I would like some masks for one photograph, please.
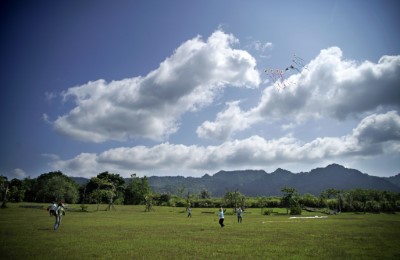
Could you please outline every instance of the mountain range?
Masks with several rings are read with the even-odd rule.
[[[268,173],[262,170],[220,171],[211,176],[207,174],[200,178],[186,177],[158,177],[154,176],[149,178],[150,184],[154,192],[163,193],[172,193],[176,194],[178,189],[185,188],[186,192],[194,193],[198,193],[205,189],[211,193],[211,195],[217,197],[222,196],[228,191],[233,191],[237,190],[241,193],[248,196],[282,196],[281,189],[286,186],[295,188],[301,194],[309,193],[314,195],[318,195],[323,191],[330,188],[341,190],[348,190],[357,188],[382,190],[400,192],[400,174],[389,178],[371,176],[354,169],[349,169],[337,164],[331,164],[324,168],[318,168],[314,169],[309,172],[294,173],[279,168],[272,173]]]
[[[158,193],[183,194],[191,193],[192,194],[199,193],[203,190],[207,190],[214,197],[218,197],[222,196],[229,191],[238,191],[247,196],[282,196],[281,189],[286,186],[295,188],[301,194],[309,193],[318,196],[323,191],[330,188],[341,190],[349,190],[358,188],[383,190],[396,192],[400,192],[400,174],[390,177],[383,177],[371,176],[354,169],[350,169],[337,164],[332,164],[322,168],[317,168],[307,172],[295,173],[279,168],[272,173],[268,173],[263,170],[248,170],[226,171],[220,171],[212,175],[205,174],[201,177],[163,176],[153,176],[149,177],[149,182],[153,191]],[[84,182],[84,178],[71,178],[80,183]]]

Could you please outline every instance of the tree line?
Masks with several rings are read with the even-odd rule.
[[[270,208],[285,207],[288,214],[301,214],[302,210],[310,210],[323,209],[330,213],[347,212],[372,212],[376,213],[400,211],[400,193],[376,190],[358,189],[345,191],[334,189],[327,189],[318,196],[307,194],[300,195],[295,188],[285,187],[281,188],[282,196],[278,197],[247,197],[238,190],[226,191],[223,198],[213,198],[206,189],[197,194],[193,194],[183,186],[178,189],[179,195],[165,194],[158,194],[152,191],[147,177],[138,177],[134,173],[126,180],[118,174],[103,172],[92,178],[85,184],[80,185],[59,171],[41,174],[38,178],[13,179],[9,181],[6,177],[0,175],[0,186],[2,207],[6,207],[6,202],[29,202],[48,203],[56,201],[61,201],[72,204],[108,204],[108,209],[112,209],[113,205],[146,205],[145,209],[150,211],[154,205],[161,206],[194,207],[213,208],[217,207],[246,208],[251,207],[266,208],[265,214],[271,212]]]

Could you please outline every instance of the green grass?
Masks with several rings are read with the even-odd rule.
[[[222,259],[311,259],[400,259],[400,214],[342,214],[322,219],[290,219],[281,208],[280,213],[267,216],[261,214],[261,209],[247,209],[244,215],[242,224],[237,224],[235,215],[226,215],[225,228],[219,228],[216,209],[192,209],[192,219],[186,217],[184,208],[156,207],[154,212],[144,212],[144,206],[116,206],[117,211],[96,211],[96,205],[89,205],[88,213],[67,211],[59,230],[53,231],[54,218],[48,216],[48,212],[43,209],[19,207],[25,205],[47,206],[48,205],[27,203],[13,204],[9,203],[9,208],[0,210],[0,259],[79,259],[83,258],[108,259],[201,259],[209,258]],[[72,205],[69,207],[78,209],[80,205]],[[305,211],[304,215],[317,215]],[[107,208],[103,204],[100,209]]]

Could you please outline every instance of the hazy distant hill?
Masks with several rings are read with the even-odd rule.
[[[89,179],[82,177],[70,177],[71,179],[75,181],[78,185],[82,185],[87,183],[88,181],[89,183]]]
[[[280,190],[285,186],[293,187],[297,189],[300,194],[309,193],[316,195],[329,188],[333,188],[341,190],[348,190],[358,188],[383,190],[400,192],[400,174],[388,178],[371,176],[354,169],[349,169],[337,164],[331,164],[324,168],[318,168],[314,169],[309,172],[294,173],[280,168],[271,173],[260,170],[220,171],[211,176],[207,174],[199,178],[178,176],[170,177],[161,177],[155,176],[149,177],[150,185],[155,192],[160,193],[164,193],[179,194],[179,190],[184,190],[186,195],[188,191],[191,193],[199,193],[205,189],[211,192],[212,196],[222,196],[228,191],[232,191],[237,190],[248,196],[278,196],[282,195]],[[70,177],[81,185],[88,181],[88,179],[77,177]]]
[[[318,195],[323,191],[329,188],[333,188],[341,190],[346,190],[358,188],[383,190],[400,192],[400,186],[390,181],[386,178],[371,176],[354,169],[348,169],[340,165],[333,164],[323,168],[319,168],[306,172],[296,174],[286,170],[278,169],[270,174],[262,170],[228,171],[220,171],[212,176],[206,175],[200,178],[170,177],[158,177],[154,176],[149,178],[150,184],[155,192],[162,193],[177,193],[178,188],[185,187],[187,192],[198,193],[203,189],[207,189],[214,196],[222,196],[228,191],[238,190],[243,194],[250,196],[282,196],[281,187],[288,186],[296,188],[301,194],[308,193]]]
[[[387,181],[388,180],[392,183],[400,187],[400,173],[396,175],[391,177],[387,177]]]

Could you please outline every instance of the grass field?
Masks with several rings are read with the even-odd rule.
[[[9,203],[9,208],[0,210],[0,259],[121,259],[249,259],[400,259],[400,214],[342,214],[321,219],[289,219],[288,215],[276,214],[268,216],[261,215],[261,209],[247,209],[244,214],[242,224],[237,223],[235,215],[225,215],[225,228],[219,228],[216,209],[204,209],[194,208],[192,212],[193,218],[187,218],[183,208],[158,207],[152,212],[144,212],[144,206],[116,206],[116,211],[96,211],[96,205],[89,205],[88,212],[67,211],[59,230],[53,231],[54,217],[49,217],[47,211],[37,207],[48,205],[27,203],[13,204]],[[80,205],[70,205],[71,209],[78,209]],[[303,216],[312,216],[316,213],[304,213]],[[103,204],[99,209],[106,209]]]

